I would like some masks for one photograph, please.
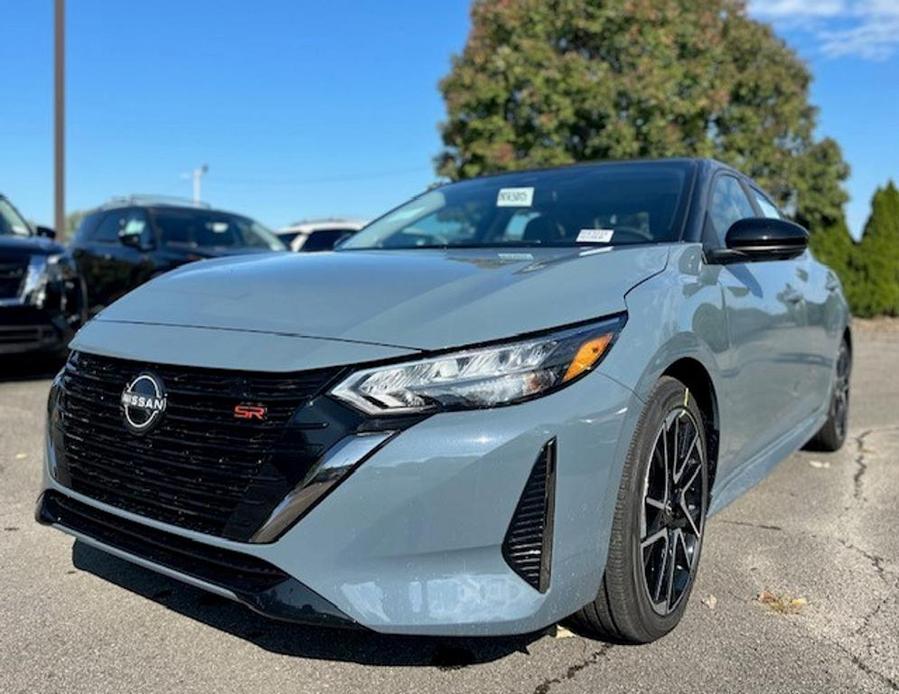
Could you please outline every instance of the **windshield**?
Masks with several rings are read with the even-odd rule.
[[[0,235],[29,237],[31,233],[28,223],[24,220],[13,206],[4,198],[0,197]]]
[[[286,250],[283,242],[278,239],[275,234],[254,220],[245,217],[214,211],[182,209],[160,209],[153,210],[154,221],[160,232],[161,242],[166,245],[183,248],[207,248],[216,249],[239,248],[256,248],[275,251]]]
[[[679,241],[687,197],[685,193],[693,165],[688,162],[644,162],[577,166],[551,170],[500,175],[446,185],[422,195],[382,217],[341,245],[341,249],[446,248],[455,247],[614,245]]]

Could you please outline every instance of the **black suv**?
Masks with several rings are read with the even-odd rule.
[[[86,309],[84,288],[75,266],[63,247],[53,241],[56,232],[44,227],[33,228],[4,196],[0,195],[0,355],[39,351],[59,353],[64,351],[66,345],[85,318]]]
[[[269,230],[251,218],[191,204],[141,196],[114,200],[91,212],[83,219],[71,243],[71,252],[86,282],[90,309],[92,313],[108,305],[132,289],[152,278],[188,262],[221,256],[286,250],[284,244]]]

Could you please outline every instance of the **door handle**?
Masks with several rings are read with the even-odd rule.
[[[835,292],[839,289],[840,285],[839,280],[833,277],[829,277],[826,282],[825,287],[827,291],[831,293]]]

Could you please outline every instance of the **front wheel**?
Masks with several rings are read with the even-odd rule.
[[[574,615],[575,623],[590,634],[604,640],[627,643],[646,643],[656,640],[674,628],[682,617],[696,576],[701,552],[709,494],[709,478],[706,439],[702,413],[686,387],[675,379],[663,376],[657,383],[641,416],[627,455],[618,495],[604,577],[597,598]]]

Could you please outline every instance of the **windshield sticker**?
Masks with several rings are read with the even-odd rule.
[[[532,207],[534,192],[534,187],[523,187],[521,188],[504,188],[499,190],[497,200],[497,207]]]
[[[612,239],[614,232],[612,229],[581,229],[577,237],[576,242],[581,243],[609,243]]]

